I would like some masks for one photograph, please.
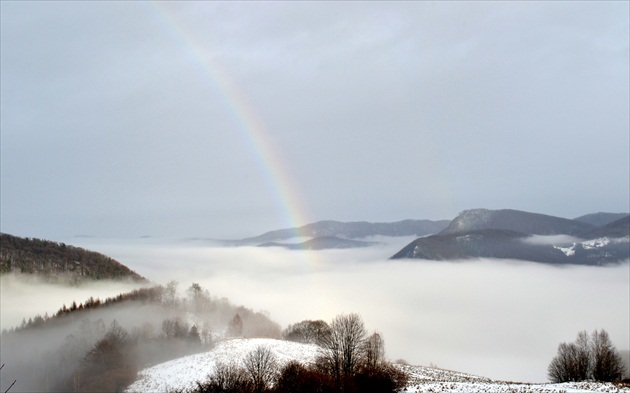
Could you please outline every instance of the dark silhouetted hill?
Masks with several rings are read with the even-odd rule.
[[[630,215],[626,215],[625,217],[609,223],[600,227],[594,229],[585,233],[581,237],[587,239],[593,239],[606,237],[611,238],[621,238],[630,236]]]
[[[0,237],[0,274],[13,272],[27,274],[35,274],[43,276],[49,281],[53,282],[60,281],[67,281],[76,283],[86,280],[117,279],[132,279],[138,281],[146,281],[143,277],[119,262],[102,254],[81,248],[46,240],[30,238],[24,238],[2,233]]]
[[[431,221],[432,220],[404,220],[402,221],[387,223],[353,222],[321,221],[305,225],[298,228],[290,228],[271,231],[255,237],[234,241],[229,243],[233,245],[248,245],[279,241],[300,237],[320,238],[325,237],[336,237],[348,239],[355,239],[373,236],[425,236],[431,234],[437,233],[445,228],[449,222],[448,220]]]
[[[525,241],[529,236],[523,233],[499,229],[480,229],[454,234],[436,235],[420,238],[409,244],[391,258],[393,259],[412,258],[435,260],[466,259],[473,258],[506,258],[528,260],[537,262],[562,263],[567,256],[560,250],[540,245],[530,244]]]

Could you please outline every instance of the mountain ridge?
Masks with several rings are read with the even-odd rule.
[[[583,215],[579,217],[574,218],[574,220],[583,222],[591,224],[597,226],[597,227],[606,225],[615,221],[623,218],[629,215],[629,213],[615,213],[597,212]]]
[[[513,259],[552,264],[606,265],[619,263],[630,258],[630,215],[598,227],[588,223],[535,213],[506,209],[502,210],[472,209],[461,212],[449,225],[446,229],[435,235],[419,238],[410,243],[392,256],[391,259],[403,259],[450,260],[480,258],[494,258]],[[609,214],[608,218],[616,217]],[[551,235],[566,235],[560,237]]]
[[[576,236],[596,227],[592,224],[554,216],[511,209],[489,210],[491,209],[469,209],[459,213],[444,230],[438,233],[443,235],[479,229],[502,229],[515,231],[533,235],[552,235],[563,234]]]
[[[394,222],[369,222],[365,221],[347,222],[343,222],[332,220],[319,221],[298,227],[280,229],[269,231],[257,236],[238,240],[224,241],[226,244],[235,245],[249,245],[262,244],[268,242],[287,240],[292,238],[305,237],[315,238],[322,237],[335,237],[349,239],[357,239],[372,236],[423,236],[439,232],[445,228],[450,221],[448,220],[418,220],[408,219]]]

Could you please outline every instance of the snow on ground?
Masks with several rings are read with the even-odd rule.
[[[138,373],[138,379],[127,388],[126,392],[166,392],[170,390],[191,388],[196,386],[195,382],[207,379],[208,375],[213,373],[217,363],[227,364],[232,362],[241,363],[248,354],[260,346],[263,346],[270,349],[282,366],[292,360],[297,360],[303,363],[312,363],[317,355],[318,346],[310,344],[302,344],[288,341],[269,339],[231,339],[220,342],[212,351],[187,356],[169,361],[143,370]]]
[[[425,392],[444,392],[491,393],[573,393],[594,392],[630,392],[630,388],[620,388],[610,383],[585,382],[552,384],[553,383],[521,383],[497,381],[474,375],[421,366],[395,365],[409,374],[409,382],[404,392],[408,393]]]
[[[310,344],[304,344],[272,339],[233,339],[220,342],[213,350],[172,360],[140,371],[137,380],[126,389],[127,393],[148,393],[167,392],[177,389],[195,388],[195,382],[204,380],[213,373],[217,363],[241,363],[248,354],[260,346],[270,349],[282,366],[292,360],[296,360],[306,364],[313,363],[318,353],[318,346]],[[630,393],[630,388],[621,388],[611,384],[590,382],[551,384],[534,384],[494,381],[490,379],[469,374],[421,366],[395,365],[409,374],[409,383],[405,391],[409,393],[424,392],[448,392],[527,393],[531,392],[554,393],[616,392]]]
[[[404,392],[410,393],[423,392],[456,392],[479,393],[574,393],[597,392],[630,392],[630,388],[621,388],[609,383],[582,382],[578,382],[554,384],[534,384],[512,383],[495,381],[493,382],[428,382],[413,386],[409,385]]]

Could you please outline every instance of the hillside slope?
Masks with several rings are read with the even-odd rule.
[[[127,388],[125,392],[153,392],[192,388],[196,386],[194,382],[205,380],[209,374],[215,373],[217,363],[227,364],[233,362],[240,364],[245,357],[259,346],[263,346],[270,349],[282,366],[292,360],[297,360],[306,364],[312,363],[317,355],[318,347],[313,344],[302,344],[288,341],[258,338],[260,339],[234,339],[222,341],[211,351],[184,357],[156,365],[139,372],[137,380]]]
[[[629,215],[612,222],[611,222],[600,227],[594,229],[582,235],[583,238],[588,239],[595,239],[604,237],[613,238],[619,238],[626,237],[630,236],[630,215]]]
[[[534,261],[538,262],[561,263],[566,259],[566,255],[560,250],[553,247],[526,243],[528,235],[514,231],[495,229],[481,229],[452,234],[437,235],[420,238],[414,241],[395,254],[391,259],[412,258],[435,260],[446,260],[476,258],[510,258]]]
[[[196,381],[202,381],[215,372],[217,363],[240,363],[248,353],[260,346],[268,347],[282,366],[292,360],[307,364],[312,364],[318,353],[318,346],[311,344],[303,344],[287,341],[267,339],[233,339],[220,342],[212,351],[184,357],[150,367],[139,372],[137,380],[125,390],[130,393],[154,392],[193,388]],[[469,374],[428,367],[405,365],[394,365],[409,374],[409,382],[404,392],[486,392],[490,393],[517,392],[570,392],[574,393],[591,392],[630,392],[630,388],[620,388],[608,383],[593,383],[532,384],[495,381],[490,379]]]
[[[0,274],[15,272],[26,274],[37,274],[43,276],[50,282],[67,281],[76,283],[86,280],[119,279],[129,278],[138,281],[145,281],[147,280],[116,260],[99,253],[68,245],[51,241],[32,238],[23,238],[3,233],[0,236]]]

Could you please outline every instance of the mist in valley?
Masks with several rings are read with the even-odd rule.
[[[91,298],[83,302],[73,300],[70,307],[66,306],[56,312],[42,314],[2,331],[2,350],[0,357],[3,367],[2,392],[7,390],[12,380],[20,381],[11,390],[17,392],[49,391],[54,392],[81,391],[119,391],[117,384],[127,385],[137,379],[137,371],[165,361],[194,353],[208,351],[222,338],[235,336],[280,338],[282,328],[266,315],[232,303],[226,298],[213,297],[197,283],[182,289],[174,280],[163,286],[154,285],[105,298]],[[42,296],[49,289],[31,278],[13,274],[2,277],[12,284],[6,291],[9,296],[3,299],[3,304],[17,298],[18,289],[33,303],[40,299],[40,307],[49,307],[65,291],[66,299],[80,294],[69,287],[58,286],[52,291],[54,298]],[[3,308],[3,314],[10,318],[29,312],[29,307],[21,310]],[[120,283],[110,283],[110,291],[120,287]],[[103,285],[85,285],[97,291]]]
[[[209,247],[201,241],[146,240],[124,241],[91,239],[80,245],[109,255],[156,283],[164,285],[174,279],[182,292],[193,283],[198,283],[214,297],[225,297],[237,305],[243,305],[270,317],[283,327],[306,319],[330,321],[337,313],[359,313],[369,328],[380,331],[385,339],[387,356],[392,360],[402,359],[412,364],[431,365],[497,379],[530,382],[546,381],[549,361],[554,357],[559,343],[572,341],[580,330],[606,329],[618,349],[630,348],[629,336],[628,262],[608,267],[565,266],[559,267],[521,261],[499,260],[452,261],[388,260],[409,238],[378,238],[378,246],[346,250],[294,251],[273,247]],[[89,288],[56,289],[43,298],[40,291],[28,291],[23,283],[19,288],[3,286],[2,322],[18,321],[35,313],[54,312],[64,303],[84,301]],[[20,299],[21,307],[4,307],[11,300]],[[19,296],[11,292],[20,289]],[[114,292],[121,288],[109,287]]]
[[[77,285],[63,285],[51,283],[40,277],[33,275],[11,273],[0,276],[0,295],[2,299],[2,308],[0,312],[0,330],[9,329],[19,326],[23,321],[38,315],[43,316],[47,314],[51,316],[64,306],[70,307],[73,301],[80,303],[85,301],[90,297],[103,299],[149,285],[131,280],[117,280],[87,281]]]

